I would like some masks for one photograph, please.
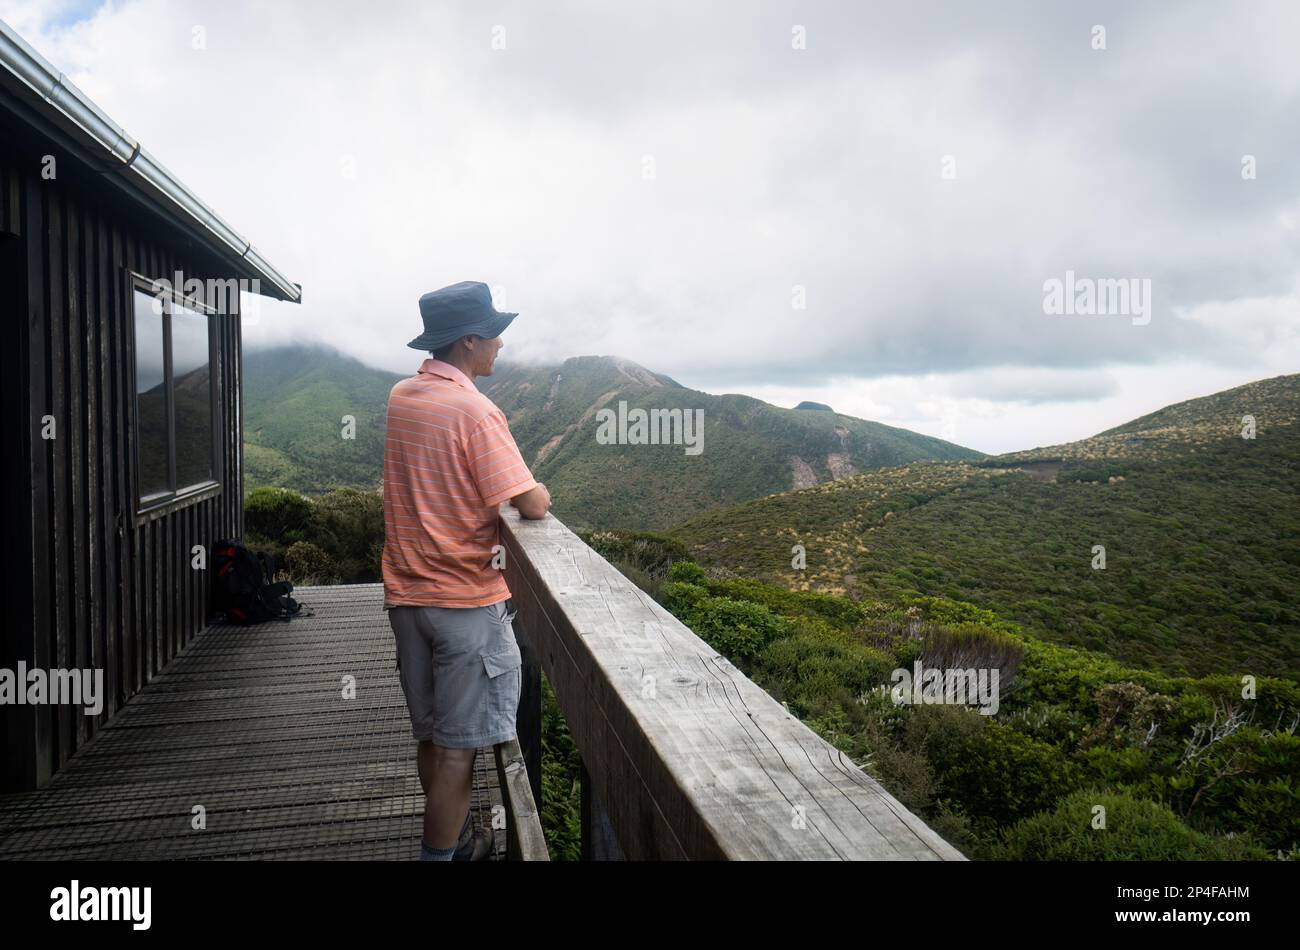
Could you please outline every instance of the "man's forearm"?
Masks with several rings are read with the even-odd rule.
[[[541,519],[545,516],[551,505],[550,493],[540,481],[535,487],[511,499],[511,503],[520,513],[522,517],[529,519]]]

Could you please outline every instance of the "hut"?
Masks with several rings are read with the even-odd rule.
[[[3,654],[0,658],[0,713],[4,718],[3,789],[39,788],[204,627],[210,610],[206,552],[214,539],[243,534],[240,290],[297,303],[302,291],[5,24],[0,21],[0,301],[4,439]]]

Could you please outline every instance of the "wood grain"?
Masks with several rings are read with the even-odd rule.
[[[529,522],[507,503],[500,509],[507,582],[519,610],[521,635],[532,641],[626,859],[964,860],[963,856],[833,746],[822,739],[553,517]]]

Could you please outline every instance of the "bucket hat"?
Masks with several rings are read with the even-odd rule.
[[[499,336],[518,314],[498,312],[494,307],[488,285],[478,281],[463,281],[425,294],[419,298],[419,307],[424,326],[424,333],[407,343],[409,347],[426,351],[432,351],[463,336],[473,334],[489,340]]]

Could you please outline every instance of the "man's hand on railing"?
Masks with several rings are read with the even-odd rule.
[[[539,519],[544,518],[551,504],[551,498],[547,489],[542,483],[538,482],[535,487],[512,498],[510,502],[520,513],[524,519]]]

